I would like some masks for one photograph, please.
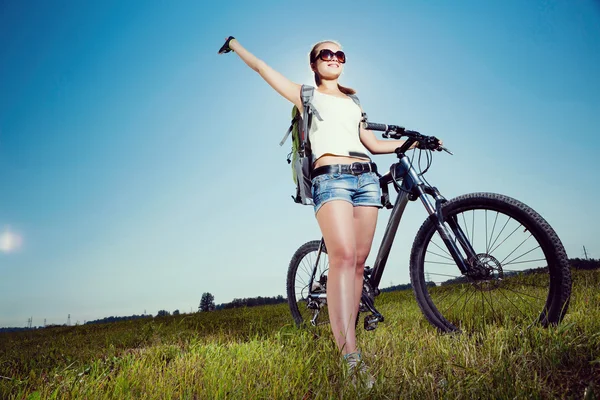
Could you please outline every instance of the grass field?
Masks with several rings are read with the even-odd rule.
[[[396,399],[560,398],[591,399],[600,398],[600,271],[579,271],[573,270],[573,295],[568,313],[560,327],[548,328],[493,325],[469,334],[441,335],[425,321],[410,291],[384,293],[377,298],[378,308],[387,318],[374,332],[359,331],[358,338],[362,351],[378,380],[371,392],[357,390],[342,379],[340,359],[327,326],[318,331],[294,327],[286,304],[209,312],[97,325],[47,328],[31,331],[0,334],[0,399],[211,399],[215,398],[248,399],[318,399],[341,398]]]

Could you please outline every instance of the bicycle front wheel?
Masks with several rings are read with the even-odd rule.
[[[415,239],[411,253],[410,273],[413,289],[420,308],[430,323],[445,332],[461,330],[470,331],[480,330],[489,324],[502,324],[527,326],[537,323],[546,326],[559,323],[566,313],[571,291],[571,279],[567,256],[560,239],[548,223],[530,207],[510,197],[491,193],[475,193],[461,196],[445,203],[442,208],[444,223],[452,234],[450,239],[456,243],[468,265],[478,268],[477,274],[462,274],[436,229],[434,217],[428,218],[421,227]],[[475,255],[467,256],[460,242],[460,235],[473,247]]]

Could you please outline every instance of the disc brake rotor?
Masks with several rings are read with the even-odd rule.
[[[474,259],[470,260],[471,265],[475,265],[477,269],[475,273],[470,276],[471,284],[477,289],[483,291],[488,291],[496,289],[501,285],[504,278],[504,274],[501,263],[496,258],[489,254],[485,253],[479,253]]]

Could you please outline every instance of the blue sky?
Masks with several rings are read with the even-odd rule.
[[[216,56],[225,36],[232,35],[262,59],[297,83],[313,83],[306,57],[313,43],[327,38],[340,41],[349,57],[341,83],[356,89],[371,121],[398,124],[441,137],[455,155],[437,154],[427,178],[449,198],[468,192],[493,191],[516,197],[540,212],[558,232],[570,257],[582,257],[584,245],[591,257],[600,258],[599,198],[600,88],[600,7],[595,1],[375,1],[287,2],[272,1],[172,2],[130,0],[98,2],[56,1],[0,2],[0,326],[25,326],[31,316],[34,324],[78,322],[110,316],[196,310],[203,292],[212,292],[218,304],[242,297],[285,295],[285,277],[291,254],[304,242],[321,237],[311,208],[295,205],[290,198],[293,186],[285,157],[290,149],[277,146],[288,125],[291,107],[234,54]],[[408,282],[408,254],[415,234],[427,214],[419,203],[411,203],[403,220],[382,284]],[[374,158],[383,171],[395,160],[389,155]],[[379,242],[389,211],[383,211],[375,241]]]

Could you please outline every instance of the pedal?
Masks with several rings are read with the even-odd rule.
[[[366,315],[364,319],[364,329],[367,331],[371,331],[377,328],[379,320],[378,316],[372,315]]]

